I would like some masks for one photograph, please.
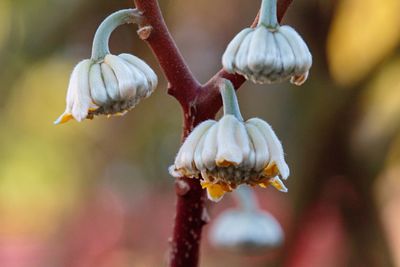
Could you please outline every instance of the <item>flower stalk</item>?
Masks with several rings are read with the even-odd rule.
[[[243,118],[241,114],[236,94],[233,85],[229,80],[223,79],[221,82],[220,87],[220,91],[223,103],[223,109],[224,115],[228,115],[229,114],[235,116],[238,120],[243,121]]]
[[[235,197],[240,208],[246,211],[253,211],[259,208],[259,207],[256,196],[253,190],[253,189],[250,188],[246,186],[241,186],[234,192],[233,196]]]
[[[114,30],[118,27],[124,24],[129,24],[133,23],[140,24],[143,18],[140,12],[136,9],[125,9],[116,12],[107,17],[100,25],[97,30],[95,34],[92,48],[92,52],[91,59],[95,62],[100,61],[98,60],[103,60],[106,55],[110,54],[109,47],[108,43],[111,35]]]
[[[260,12],[260,16],[257,27],[258,26],[263,25],[270,29],[276,29],[279,25],[277,15],[277,0],[262,0],[262,2]]]
[[[240,74],[230,74],[222,70],[211,79],[207,84],[202,86],[194,77],[183,58],[163,19],[157,0],[134,0],[136,7],[142,12],[144,17],[141,26],[151,26],[152,30],[151,35],[145,40],[156,56],[169,84],[168,92],[178,100],[182,107],[184,114],[184,121],[183,136],[186,137],[196,125],[207,119],[213,119],[222,105],[221,97],[218,84],[222,77],[229,79],[235,86],[236,90],[244,83],[245,79]],[[197,180],[183,177],[177,180],[176,188],[177,196],[175,224],[171,244],[170,267],[184,267],[186,266],[197,267],[199,263],[199,252],[202,230],[202,226],[207,222],[201,219],[205,213],[204,205],[205,193],[200,184]],[[289,6],[293,0],[279,0],[278,5],[278,19],[281,19]],[[179,188],[179,181],[189,184],[189,190],[182,192]],[[199,101],[194,105],[194,98]],[[189,220],[189,218],[198,218],[195,220]],[[190,248],[186,245],[191,244]]]
[[[125,9],[116,12],[107,17],[101,24],[96,32],[93,43],[92,57],[81,61],[74,69],[71,75],[66,98],[66,108],[64,112],[54,123],[59,124],[74,119],[80,122],[86,119],[92,119],[96,115],[124,115],[144,98],[150,96],[157,86],[158,79],[155,73],[146,63],[136,56],[128,54],[121,54],[117,56],[110,53],[108,44],[111,33],[120,25],[127,23],[141,23],[142,19],[140,12],[136,9]]]

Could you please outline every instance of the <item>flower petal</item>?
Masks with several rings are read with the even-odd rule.
[[[282,75],[285,80],[288,75],[289,75],[294,72],[296,64],[296,59],[292,49],[285,37],[279,32],[279,31],[275,33],[275,39],[277,43],[278,49],[279,47],[280,56],[282,61],[283,69]]]
[[[288,190],[284,184],[279,178],[280,177],[274,177],[269,180],[269,184],[276,188],[278,190],[282,192],[288,192]]]
[[[245,37],[241,43],[236,55],[234,62],[234,67],[235,71],[243,75],[249,75],[252,73],[248,66],[248,53],[253,32],[249,32]]]
[[[243,159],[243,155],[241,149],[237,144],[235,138],[236,133],[236,129],[240,122],[232,115],[224,115],[218,123],[219,125],[217,137],[218,143],[218,149],[216,159],[216,165],[222,167],[232,166],[237,166],[241,163]]]
[[[123,53],[125,54],[120,54],[119,56],[128,62],[142,71],[146,77],[149,84],[150,84],[149,93],[153,92],[157,85],[158,81],[157,75],[155,73],[144,61],[137,57],[130,54],[129,54]]]
[[[197,146],[196,147],[194,154],[194,163],[197,170],[201,172],[202,171],[205,169],[204,163],[202,159],[202,154],[204,147],[205,141],[207,134],[207,132],[203,134]],[[210,129],[207,130],[210,131]]]
[[[93,64],[90,69],[89,74],[90,93],[94,103],[100,106],[107,104],[109,102],[106,90],[102,76],[100,64]]]
[[[92,100],[90,96],[89,79],[89,70],[93,62],[88,59],[80,62],[76,67],[76,86],[73,103],[72,110],[72,115],[77,121],[81,121],[87,117],[89,109],[94,106]]]
[[[260,119],[256,118],[252,118],[245,123],[256,126],[262,133],[265,137],[267,141],[270,153],[271,153],[271,162],[275,162],[283,179],[287,179],[290,173],[289,168],[285,161],[284,157],[284,153],[281,142],[280,142],[275,133],[271,127],[268,123]]]
[[[207,120],[198,125],[193,131],[186,139],[180,149],[176,157],[175,162],[175,167],[177,170],[184,169],[190,172],[194,172],[193,167],[194,154],[196,147],[204,133],[214,124],[217,122],[212,120]]]
[[[208,131],[206,135],[207,135],[205,140],[204,147],[202,153],[202,159],[206,168],[209,170],[213,170],[216,166],[216,156],[218,147],[217,142],[217,136],[219,124],[215,123]]]
[[[260,73],[265,67],[265,57],[268,56],[269,51],[270,47],[268,45],[267,39],[269,34],[269,30],[265,27],[261,26],[262,27],[257,27],[254,31],[250,44],[248,55],[248,64],[251,71],[255,73]]]
[[[118,86],[120,94],[122,100],[126,100],[135,96],[137,87],[144,82],[142,80],[132,79],[132,75],[130,70],[123,59],[122,59],[117,56],[109,54],[105,57],[104,62],[110,66],[114,72],[118,82]]]
[[[206,183],[202,183],[202,187],[207,189],[207,195],[209,199],[210,200],[214,202],[219,202],[227,191],[226,191],[222,185],[209,183],[205,182]]]
[[[266,165],[268,165],[270,159],[270,155],[267,142],[266,141],[263,135],[259,130],[258,128],[251,124],[246,122],[246,128],[249,134],[250,139],[252,142],[254,146],[255,156],[255,165],[254,170],[258,172],[262,170]]]
[[[234,64],[237,53],[244,39],[249,33],[253,31],[253,29],[249,28],[245,28],[235,36],[231,42],[230,42],[225,51],[222,58],[222,64],[224,68],[227,72],[232,73],[234,72]]]
[[[295,30],[289,26],[282,26],[279,30],[287,40],[291,47],[294,53],[296,60],[296,65],[295,72],[297,76],[305,74],[310,68],[312,64],[312,56],[306,44],[299,34]]]
[[[102,62],[101,66],[102,74],[104,81],[107,93],[110,98],[115,101],[119,101],[122,99],[121,98],[118,86],[118,82],[117,77],[116,77],[114,72],[108,64]]]
[[[247,161],[250,155],[250,152],[251,150],[249,137],[244,123],[240,122],[237,125],[236,129],[235,138],[237,145],[240,147],[242,155],[243,155],[243,161]]]

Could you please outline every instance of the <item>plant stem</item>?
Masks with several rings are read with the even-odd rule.
[[[275,29],[279,25],[277,17],[277,0],[262,0],[262,2],[260,12],[260,16],[258,24],[258,26],[263,25],[269,28]]]
[[[222,77],[228,79],[237,90],[245,80],[242,75],[233,75],[221,71],[210,82],[203,86],[195,79],[177,47],[163,19],[157,0],[134,0],[136,6],[142,13],[144,18],[140,26],[150,30],[149,34],[144,39],[151,48],[159,63],[168,81],[168,93],[175,97],[182,107],[184,118],[183,139],[187,136],[196,125],[207,119],[213,119],[222,105],[221,97],[217,83]],[[175,224],[171,242],[170,267],[198,267],[199,253],[202,228],[207,221],[206,211],[204,206],[205,198],[205,193],[197,179],[181,178],[176,180],[176,188],[177,198]],[[278,17],[282,17],[292,0],[278,0],[283,3],[280,10],[278,4]]]
[[[253,211],[257,209],[258,209],[258,204],[255,193],[254,193],[253,189],[247,186],[239,186],[239,188],[233,192],[235,199],[237,199],[238,205],[244,210],[249,211]]]
[[[235,90],[232,83],[228,80],[225,79],[221,81],[220,86],[220,91],[222,98],[224,115],[231,114],[229,115],[234,115],[238,120],[243,121],[243,118],[241,114]]]
[[[151,31],[149,35],[145,40],[151,48],[157,59],[168,81],[168,93],[175,97],[179,101],[185,112],[189,112],[188,110],[191,102],[193,101],[200,87],[200,83],[195,78],[191,72],[176,45],[176,44],[169,31],[162,16],[157,0],[135,0],[136,7],[143,12],[144,17],[145,17],[141,25],[143,27],[147,26],[151,27]]]
[[[106,18],[100,25],[97,30],[94,37],[92,48],[92,52],[91,59],[95,61],[102,60],[106,55],[110,53],[109,48],[109,39],[113,31],[119,26],[124,24],[135,23],[140,23],[141,19],[140,13],[135,9],[124,9],[113,13]]]

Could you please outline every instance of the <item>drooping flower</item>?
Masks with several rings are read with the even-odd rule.
[[[290,79],[291,83],[297,85],[301,85],[306,81],[312,62],[312,56],[306,44],[298,33],[290,26],[280,26],[277,20],[276,7],[276,0],[263,0],[258,25],[254,28],[246,28],[239,32],[229,44],[222,58],[222,63],[225,70],[231,73],[238,73],[255,83],[274,83],[284,81]]]
[[[233,86],[229,81],[225,80],[221,87],[224,109],[224,115],[219,121],[207,120],[197,126],[184,142],[176,156],[174,165],[170,167],[170,174],[176,177],[184,176],[201,179],[202,186],[207,189],[208,197],[214,201],[218,201],[226,192],[230,192],[240,184],[257,185],[264,187],[272,185],[279,190],[286,192],[286,188],[279,177],[286,179],[289,175],[289,169],[284,159],[284,155],[281,143],[268,123],[258,118],[253,118],[246,121],[242,119]]]
[[[210,237],[212,244],[215,246],[228,249],[243,251],[249,251],[275,247],[279,246],[283,240],[283,233],[278,221],[268,213],[260,210],[254,211],[247,211],[234,209],[230,209],[221,214],[214,223]]]
[[[117,56],[110,53],[108,46],[108,42],[111,34],[116,27],[125,23],[132,23],[141,18],[136,9],[126,9],[114,13],[105,19],[98,29],[95,35],[93,44],[92,55],[90,59],[86,59],[77,64],[71,75],[66,100],[66,111],[54,122],[57,124],[66,122],[73,118],[79,122],[87,118],[91,119],[96,115],[122,115],[134,107],[140,100],[149,96],[153,92],[157,85],[157,77],[153,70],[143,61],[137,57],[129,54],[121,54]]]
[[[276,219],[269,213],[261,210],[256,202],[255,196],[251,189],[247,187],[240,186],[235,192],[234,195],[239,203],[239,207],[224,211],[214,222],[211,226],[211,230],[209,234],[209,238],[211,242],[215,247],[242,252],[258,251],[278,247],[283,243],[284,236],[282,228]]]

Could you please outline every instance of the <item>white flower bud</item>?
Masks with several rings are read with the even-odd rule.
[[[82,61],[77,65],[72,73],[67,93],[66,103],[66,111],[54,122],[57,124],[66,122],[73,118],[80,122],[87,118],[91,119],[96,115],[122,115],[131,109],[142,99],[150,96],[157,86],[157,77],[153,70],[144,62],[140,59],[132,55],[128,54],[113,55],[109,52],[108,43],[109,38],[113,30],[121,24],[128,23],[138,22],[142,19],[140,13],[134,9],[128,9],[115,12],[105,19],[96,32],[94,39],[91,59],[87,59]]]
[[[288,26],[279,26],[276,17],[276,1],[264,0],[262,6],[259,22],[256,28],[246,28],[237,34],[234,39],[230,42],[222,58],[222,62],[224,69],[230,73],[238,73],[255,83],[274,83],[289,80],[296,85],[300,85],[304,83],[308,76],[309,70],[312,64],[312,56],[306,44],[298,33],[292,28]]]
[[[169,168],[170,174],[175,177],[184,177],[199,178],[203,187],[207,189],[209,199],[213,201],[219,201],[226,192],[230,192],[242,184],[247,184],[253,186],[257,185],[264,187],[271,185],[283,192],[288,192],[279,177],[286,179],[289,175],[289,169],[284,159],[284,154],[282,146],[269,124],[257,117],[244,122],[240,112],[233,86],[229,81],[225,80],[219,84],[224,106],[224,115],[219,121],[207,120],[197,126],[186,139],[180,149],[175,159],[174,165]]]
[[[283,243],[284,236],[282,228],[275,218],[271,215],[258,209],[252,210],[230,209],[222,213],[213,224],[209,236],[210,242],[216,247],[235,251],[236,252],[249,252],[278,247]]]
[[[67,103],[65,112],[56,120],[56,124],[66,122],[72,118],[81,121],[86,118],[92,119],[94,115],[122,115],[134,107],[141,99],[149,96],[154,90],[157,84],[157,78],[155,74],[148,65],[138,58],[132,55],[124,54],[117,56],[108,53],[103,61],[95,63],[93,60],[84,60],[76,66],[71,76],[70,83],[67,94]]]
[[[279,178],[279,176],[285,179],[289,176],[289,169],[285,161],[282,147],[274,132],[268,124],[260,119],[256,118],[251,119],[246,122],[238,120],[235,116],[228,114],[222,117],[220,121],[209,120],[204,122],[197,126],[184,142],[177,155],[174,164],[170,169],[171,176],[180,177],[184,176],[201,179],[202,186],[207,189],[209,198],[214,201],[218,201],[223,196],[225,192],[229,192],[236,188],[239,184],[257,185],[264,187],[271,185],[284,192],[288,191]]]

